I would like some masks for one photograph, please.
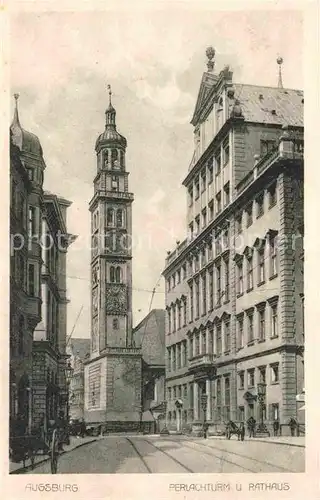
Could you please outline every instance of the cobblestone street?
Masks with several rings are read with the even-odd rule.
[[[305,454],[304,439],[300,438],[293,441],[279,443],[271,439],[267,442],[255,440],[238,441],[234,439],[229,440],[211,438],[207,440],[182,436],[161,437],[157,436],[108,436],[64,454],[59,458],[58,473],[66,474],[81,473],[206,473],[292,472],[304,472]],[[37,474],[50,474],[50,462],[45,462],[28,473]]]

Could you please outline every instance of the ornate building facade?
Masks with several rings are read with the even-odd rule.
[[[35,425],[39,424],[44,416],[46,421],[56,417],[61,410],[67,416],[68,408],[68,391],[65,373],[66,364],[67,310],[67,305],[69,301],[66,296],[67,288],[66,284],[67,252],[69,246],[76,236],[67,233],[67,209],[72,203],[67,200],[45,191],[43,196],[42,239],[41,295],[42,299],[41,320],[34,331],[33,354],[33,383],[34,421]]]
[[[40,142],[36,136],[21,127],[17,106],[18,95],[15,95],[16,105],[13,121],[10,130],[10,178],[11,188],[10,211],[11,255],[10,280],[10,420],[12,424],[10,431],[14,434],[15,424],[17,417],[25,423],[25,432],[31,431],[32,426],[37,426],[44,416],[53,418],[59,409],[66,410],[67,399],[65,373],[66,360],[65,353],[66,325],[66,254],[69,243],[75,238],[67,233],[66,224],[66,209],[72,203],[64,199],[43,191],[44,171],[46,167]]]
[[[301,257],[303,245],[303,95],[301,91],[282,88],[282,80],[276,88],[233,83],[233,74],[227,66],[218,75],[214,71],[214,49],[208,49],[208,70],[203,76],[192,121],[194,128],[195,149],[192,161],[183,183],[187,191],[188,237],[168,254],[163,274],[166,280],[166,359],[167,419],[168,427],[180,430],[187,426],[198,432],[205,416],[213,433],[223,428],[226,420],[245,421],[252,415],[259,421],[263,417],[270,429],[275,419],[279,419],[285,433],[289,418],[302,419],[297,412],[296,394],[303,389],[303,261]],[[264,403],[259,405],[258,390],[261,383],[265,389]],[[206,398],[207,406],[200,404]]]
[[[20,124],[17,103],[19,95],[15,95],[16,103],[13,121],[10,128],[10,182],[11,188],[10,211],[10,232],[11,236],[10,261],[10,420],[13,425],[18,415],[24,421],[26,430],[30,431],[32,424],[33,405],[32,396],[32,354],[33,332],[41,317],[41,248],[39,238],[43,207],[43,178],[45,167],[42,150],[39,139],[33,134],[23,129]]]
[[[80,420],[84,419],[84,362],[90,354],[90,338],[71,338],[67,343],[66,352],[70,357],[70,361],[73,371],[70,383],[69,400],[69,405],[70,409],[69,413],[70,419],[76,420]]]
[[[131,250],[133,194],[129,191],[125,157],[127,141],[116,129],[116,112],[112,105],[110,91],[110,102],[106,114],[105,130],[98,138],[96,142],[97,172],[94,181],[94,195],[90,203],[92,238],[91,269],[92,282],[91,347],[90,359],[85,364],[85,422],[104,423],[106,430],[122,428],[136,428],[139,423],[141,406],[141,349],[132,347],[132,259]]]

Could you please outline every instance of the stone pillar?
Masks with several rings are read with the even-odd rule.
[[[211,421],[212,416],[211,413],[211,397],[212,393],[211,388],[211,382],[208,378],[206,381],[206,385],[207,403],[207,410],[206,419],[207,421]]]
[[[199,419],[199,387],[197,382],[194,382],[194,421],[198,421]]]

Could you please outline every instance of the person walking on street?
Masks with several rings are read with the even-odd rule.
[[[279,420],[277,419],[275,419],[273,423],[273,426],[274,436],[278,436],[279,429],[280,427]]]
[[[295,431],[297,427],[297,423],[295,419],[292,417],[289,422],[290,432],[291,430],[291,436],[295,436]]]
[[[252,416],[248,419],[247,424],[247,425],[249,433],[249,437],[254,437],[255,435],[255,430],[256,420]]]

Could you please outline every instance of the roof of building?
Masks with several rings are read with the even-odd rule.
[[[304,96],[303,91],[299,90],[274,87],[268,87],[246,84],[238,84],[236,83],[231,86],[235,89],[235,99],[239,100],[243,115],[246,121],[261,123],[280,125],[285,124],[291,126],[304,127],[303,119],[304,109]]]
[[[21,151],[28,152],[32,153],[40,157],[43,157],[43,152],[39,138],[34,134],[25,130],[21,126],[19,118],[18,107],[17,103],[19,95],[15,93],[15,100],[16,102],[13,119],[10,129],[12,134],[12,140],[13,144],[17,146]]]
[[[71,351],[73,355],[78,357],[82,360],[85,360],[86,355],[90,352],[90,339],[88,338],[71,338],[68,346]]]
[[[165,361],[165,311],[162,309],[153,309],[133,330],[133,339],[136,347],[141,347],[143,360],[149,365],[164,365]]]

